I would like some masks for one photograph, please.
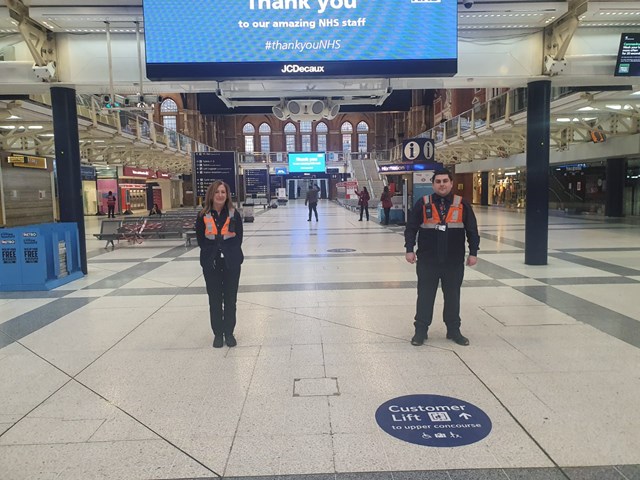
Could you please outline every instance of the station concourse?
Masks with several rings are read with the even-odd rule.
[[[424,77],[411,56],[403,66],[418,75],[307,78],[217,78],[214,82],[193,64],[184,66],[202,77],[173,79],[162,75],[162,62],[148,61],[145,72],[142,1],[9,0],[0,6],[0,242],[10,223],[35,224],[54,220],[78,225],[83,277],[47,291],[0,292],[0,480],[640,480],[640,88],[635,77],[613,76],[622,34],[640,28],[640,10],[636,1],[460,1],[449,22],[457,75]],[[360,167],[370,187],[383,179],[365,168],[402,164],[400,141],[410,135],[434,140],[435,159],[453,168],[466,191],[474,190],[480,236],[479,264],[465,269],[461,303],[462,331],[470,339],[469,347],[446,340],[441,292],[437,298],[428,340],[423,346],[411,346],[416,301],[416,269],[406,262],[402,225],[381,225],[373,208],[370,222],[334,200],[320,199],[318,221],[307,221],[307,206],[290,190],[278,208],[255,208],[255,221],[244,223],[243,264],[238,298],[237,347],[212,348],[209,308],[196,242],[156,235],[153,239],[120,239],[107,248],[95,235],[102,231],[95,169],[91,213],[81,167],[101,165],[105,180],[119,189],[119,212],[145,212],[149,184],[133,170],[152,172],[161,199],[162,187],[177,188],[195,165],[195,155],[220,150],[233,155],[242,176],[258,163],[285,168],[285,158],[308,132],[291,124],[373,112],[365,134],[353,123],[347,140],[339,124],[326,124],[324,149],[314,136],[310,143],[331,157],[332,175],[355,175]],[[590,183],[602,199],[583,215],[569,208],[550,208],[547,181],[595,164],[607,172]],[[172,43],[164,49],[178,64],[193,44],[211,48],[209,37],[188,31],[183,49]],[[265,122],[252,125],[249,114],[270,116],[281,151],[262,143]],[[489,207],[489,188],[520,185],[511,202],[497,201]],[[410,91],[410,108],[382,108],[393,93]],[[181,34],[162,7],[154,25]],[[450,92],[464,88],[472,95],[466,112]],[[16,157],[40,156],[36,168],[15,168]],[[567,189],[576,198],[589,187],[570,179]],[[282,73],[325,67],[284,65]],[[315,117],[296,116],[296,110],[319,107]],[[376,12],[349,28],[372,26]],[[204,111],[208,94],[222,109]],[[322,172],[323,193],[328,191],[330,171]],[[188,204],[164,191],[167,203]],[[298,134],[289,144],[286,121]],[[433,103],[415,104],[431,91]],[[29,205],[16,200],[32,192]],[[358,2],[331,2],[332,8]]]
[[[502,209],[476,207],[481,236],[478,266],[466,269],[462,295],[463,330],[472,343],[465,348],[445,339],[445,328],[437,312],[425,347],[411,347],[416,284],[415,271],[404,259],[402,227],[359,221],[357,214],[326,200],[319,201],[319,222],[307,222],[304,202],[294,200],[282,208],[257,211],[255,222],[246,224],[235,348],[211,349],[207,299],[196,247],[179,240],[154,240],[107,249],[91,235],[99,229],[98,219],[87,218],[88,276],[48,292],[0,293],[0,389],[2,401],[0,464],[3,479],[114,479],[250,478],[255,480],[482,479],[638,479],[640,474],[639,397],[640,334],[637,301],[640,291],[639,225],[628,220],[605,220],[579,216],[550,217],[548,266],[528,266],[523,263],[524,214]],[[375,411],[388,400],[411,394],[434,394],[462,399],[482,409],[491,420],[492,430],[483,440],[467,446],[433,448],[404,442],[383,431],[375,421]],[[435,312],[441,311],[442,299],[438,296]]]

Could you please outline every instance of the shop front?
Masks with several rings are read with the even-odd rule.
[[[154,203],[162,203],[161,195],[159,191],[155,197],[148,198],[147,193],[147,180],[151,179],[155,180],[156,172],[146,168],[123,166],[122,173],[119,178],[118,191],[118,202],[123,212],[140,215],[145,214],[149,211]]]
[[[120,207],[120,203],[118,193],[118,171],[116,167],[104,166],[98,166],[96,169],[96,179],[98,210],[98,215],[106,215],[108,211],[107,204],[107,198],[110,191],[116,196],[118,201],[115,208],[115,215],[123,212]]]
[[[173,208],[177,208],[181,206],[182,193],[181,182],[179,178],[173,178],[170,173],[162,171],[157,171],[155,177],[156,177],[154,181],[159,188],[159,192],[154,192],[154,203],[158,203],[158,205],[162,211],[169,210]]]
[[[504,170],[492,171],[489,173],[488,190],[488,199],[489,205],[511,208],[524,208],[526,203],[526,176],[524,170],[518,169],[512,170]],[[479,174],[474,177],[474,192],[481,192],[482,186],[476,182],[482,181]]]
[[[83,211],[84,215],[95,215],[99,213],[97,182],[97,176],[95,167],[88,165],[81,165],[82,194],[83,202]]]
[[[556,165],[552,166],[549,181],[549,210],[563,211],[567,213],[594,214],[603,215],[605,211],[606,191],[606,169],[604,161],[593,164],[580,163],[576,164]]]

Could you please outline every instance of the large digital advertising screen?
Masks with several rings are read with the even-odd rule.
[[[300,153],[288,153],[289,171],[291,173],[325,173],[326,167],[326,156],[324,152],[304,152]]]
[[[640,33],[622,33],[617,59],[614,76],[640,76]]]
[[[457,2],[449,0],[143,0],[147,77],[153,80],[173,80],[267,78],[301,78],[395,76],[451,76],[457,72]]]

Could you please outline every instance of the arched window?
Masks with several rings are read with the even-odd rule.
[[[325,151],[326,153],[327,147],[327,140],[328,128],[327,124],[323,122],[319,122],[316,126],[317,148],[318,151]]]
[[[344,122],[341,126],[342,140],[342,151],[349,154],[352,150],[352,140],[353,128],[352,124],[348,122]]]
[[[358,152],[368,152],[368,137],[369,127],[367,123],[363,121],[358,123],[356,130],[358,138]]]
[[[164,128],[175,131],[177,130],[177,119],[178,107],[175,101],[167,97],[160,105],[160,110],[162,118],[162,123]]]
[[[270,143],[271,127],[267,123],[263,123],[259,126],[260,144],[261,152],[267,153],[270,152]]]
[[[167,98],[162,102],[161,107],[160,109],[161,113],[177,113],[178,111],[178,107],[175,101],[169,98]]]
[[[302,152],[311,152],[311,144],[312,122],[310,121],[300,121],[301,142]]]
[[[245,147],[245,153],[254,153],[254,139],[255,129],[253,125],[247,122],[243,127],[243,131]]]
[[[294,152],[296,149],[296,135],[297,131],[295,125],[289,121],[284,128],[285,140],[286,152]]]

